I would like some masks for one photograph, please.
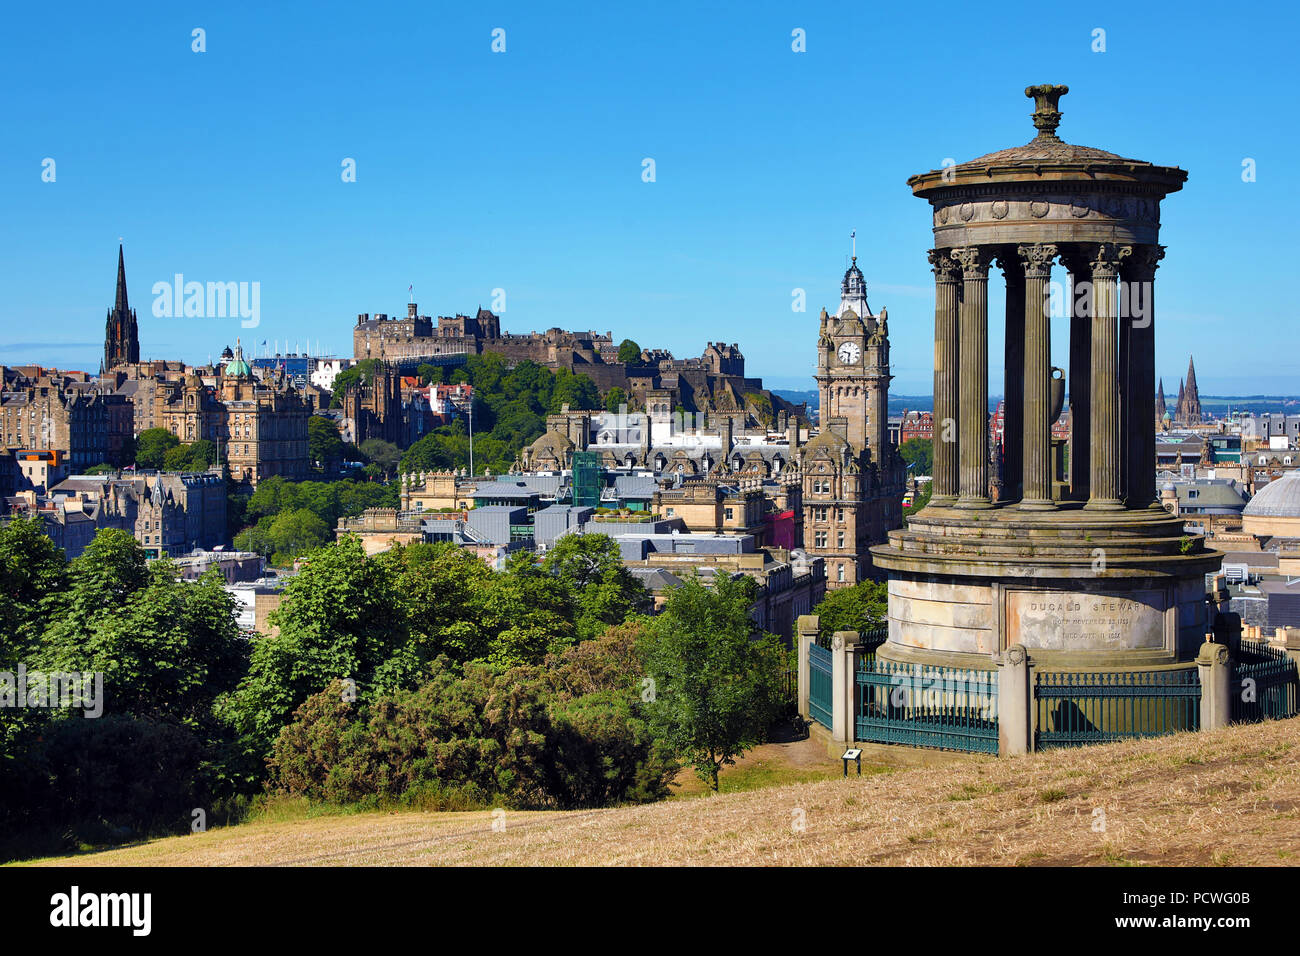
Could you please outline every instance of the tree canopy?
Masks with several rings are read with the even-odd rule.
[[[619,344],[617,357],[618,361],[624,363],[638,363],[640,360],[642,349],[635,341],[626,338]]]
[[[756,586],[752,579],[720,576],[713,586],[707,588],[696,576],[670,591],[663,613],[648,622],[645,650],[647,672],[653,683],[647,710],[653,732],[693,765],[698,776],[717,792],[720,769],[761,742],[780,707],[780,678],[785,665],[785,652],[772,635],[759,636],[749,614]]]

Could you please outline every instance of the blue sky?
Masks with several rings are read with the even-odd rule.
[[[873,308],[889,307],[897,392],[930,392],[933,306],[928,205],[910,195],[908,175],[1031,139],[1029,83],[1067,83],[1062,138],[1190,171],[1187,187],[1164,202],[1162,241],[1170,248],[1156,284],[1158,371],[1172,392],[1194,353],[1202,392],[1300,392],[1288,181],[1298,146],[1289,70],[1298,15],[1282,5],[999,4],[996,17],[985,5],[815,4],[536,4],[175,3],[11,5],[0,45],[0,81],[7,92],[0,170],[0,362],[96,369],[113,290],[118,236],[125,238],[130,297],[140,314],[142,355],[204,361],[241,335],[246,345],[276,339],[348,354],[357,312],[404,313],[410,283],[424,314],[468,312],[505,289],[507,330],[595,329],[694,356],[712,339],[740,343],[749,371],[780,387],[812,387],[817,309],[835,304],[853,228]],[[261,327],[242,330],[238,319],[153,317],[151,286],[180,272],[189,280],[260,282]],[[807,289],[808,312],[791,312],[791,289]],[[1066,367],[1065,337],[1056,330],[1052,361]],[[1257,182],[1242,183],[1243,158],[1257,161]],[[357,182],[341,181],[343,158],[356,159]],[[506,53],[492,53],[492,29],[506,30]],[[806,30],[807,53],[791,51],[793,29]],[[191,51],[193,28],[206,30],[206,53]],[[1092,52],[1094,28],[1106,30],[1106,52]],[[656,182],[641,181],[645,157],[655,159]],[[56,180],[41,182],[44,158],[55,159]],[[992,328],[991,354],[1001,353],[1001,330]]]

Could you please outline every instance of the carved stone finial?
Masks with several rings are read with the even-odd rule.
[[[1067,85],[1041,84],[1034,86],[1030,86],[1025,89],[1025,96],[1035,99],[1035,110],[1031,117],[1038,132],[1036,141],[1060,141],[1056,134],[1062,115],[1058,107],[1060,97],[1070,92]]]

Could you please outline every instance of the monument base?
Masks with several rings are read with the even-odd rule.
[[[934,666],[990,668],[999,654],[1016,644],[1024,646],[1033,665],[1050,670],[1183,669],[1194,660],[1208,628],[1204,575],[1218,570],[1222,555],[1206,549],[1202,537],[1185,535],[1181,519],[1150,509],[1109,512],[1085,511],[1080,504],[1065,502],[1057,511],[1043,512],[1006,505],[977,514],[946,507],[928,507],[872,551],[875,564],[889,573],[889,639],[877,651],[878,659]]]

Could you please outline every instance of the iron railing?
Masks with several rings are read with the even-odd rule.
[[[1038,749],[1101,743],[1137,737],[1149,737],[1199,729],[1201,692],[1197,668],[1174,671],[1127,671],[1076,673],[1058,672],[1038,672],[1034,676],[1036,716],[1035,743]]]
[[[995,671],[972,670],[944,667],[927,667],[876,660],[874,654],[863,658],[861,667],[856,673],[856,740],[973,752],[998,753],[998,677]]]
[[[832,652],[813,641],[809,647],[809,716],[829,730],[832,726]]]
[[[1286,653],[1263,642],[1241,640],[1231,692],[1231,717],[1234,722],[1255,722],[1267,719],[1282,719],[1297,716],[1300,691],[1296,662],[1290,659]]]

